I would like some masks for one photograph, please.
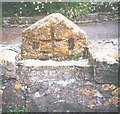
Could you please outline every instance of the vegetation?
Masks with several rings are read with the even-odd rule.
[[[3,17],[7,17],[20,16],[37,16],[44,15],[57,12],[61,13],[66,16],[68,16],[75,17],[79,15],[92,13],[99,12],[109,12],[118,11],[118,3],[116,2],[39,2],[41,1],[35,2],[26,2],[20,1],[22,2],[3,2],[2,5],[2,13]]]
[[[20,108],[11,109],[7,114],[14,114],[12,113],[19,114],[25,114],[23,113],[28,112],[28,109],[24,107]]]
[[[72,54],[68,56],[68,59],[71,60],[79,60],[80,57],[83,57],[83,53],[79,53],[77,54]]]

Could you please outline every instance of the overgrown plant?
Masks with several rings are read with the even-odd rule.
[[[75,17],[80,15],[92,13],[99,12],[111,12],[118,11],[118,8],[120,3],[118,2],[51,2],[53,1],[47,2],[39,2],[41,1],[33,2],[26,2],[20,1],[22,2],[3,2],[2,5],[2,13],[3,17],[7,16],[11,17],[15,15],[22,16],[39,16],[44,14],[44,15],[52,13],[56,13],[57,12],[61,13],[66,16],[71,17]]]

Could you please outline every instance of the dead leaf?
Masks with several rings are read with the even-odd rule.
[[[21,89],[22,88],[22,84],[17,81],[15,84],[15,89]]]

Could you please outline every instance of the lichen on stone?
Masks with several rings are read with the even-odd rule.
[[[87,46],[87,41],[85,32],[78,26],[61,14],[57,13],[53,13],[40,20],[33,24],[23,31],[23,34],[21,50],[21,55],[22,59],[53,59],[58,58],[57,60],[67,59],[68,58],[72,56],[73,57],[72,59],[77,59],[82,56],[83,56],[82,53],[84,53],[85,49]],[[75,55],[73,56],[71,55]]]

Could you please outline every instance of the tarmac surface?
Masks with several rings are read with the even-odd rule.
[[[97,23],[93,23],[79,24],[80,27],[86,32],[88,39],[88,41],[106,40],[110,39],[114,39],[118,38],[118,22],[116,21],[112,22],[107,22]],[[13,44],[20,43],[22,40],[22,31],[26,28],[2,28],[2,42],[6,44]]]

